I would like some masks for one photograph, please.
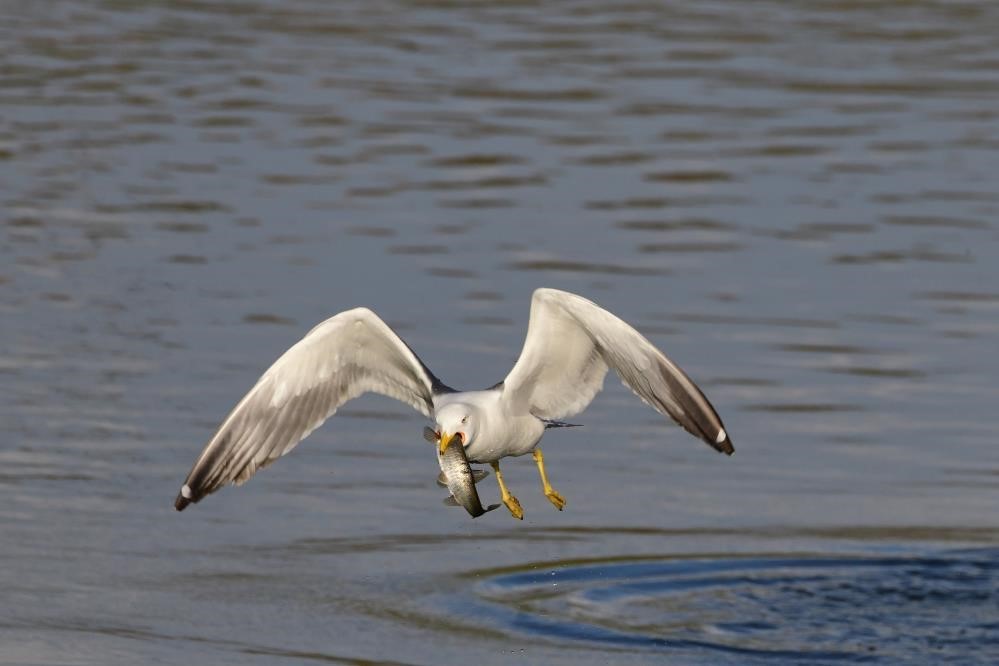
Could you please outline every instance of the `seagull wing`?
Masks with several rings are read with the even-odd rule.
[[[371,310],[356,308],[336,315],[318,325],[287,351],[267,370],[222,423],[194,464],[175,502],[177,511],[230,483],[240,484],[293,448],[346,402],[366,392],[375,392],[400,400],[430,417],[433,409],[432,399],[435,394],[452,391],[438,380],[400,337]]]
[[[731,454],[734,450],[718,414],[702,392],[686,374],[629,324],[585,298],[563,291],[544,288],[534,291],[527,335],[521,355],[503,383],[504,393],[517,405],[544,419],[561,419],[581,412],[601,389],[608,369],[613,368],[625,384],[646,403],[719,451]]]

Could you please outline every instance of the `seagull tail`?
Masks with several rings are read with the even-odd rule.
[[[555,428],[574,427],[582,427],[582,424],[574,424],[555,420],[545,419],[541,419],[545,425],[545,429]]]

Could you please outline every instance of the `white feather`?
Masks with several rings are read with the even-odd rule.
[[[521,355],[502,384],[487,391],[455,392],[441,383],[399,337],[372,311],[361,307],[341,313],[321,323],[283,354],[262,376],[225,419],[194,464],[174,505],[179,509],[230,483],[241,484],[294,447],[346,402],[366,392],[376,392],[405,402],[426,416],[437,416],[439,433],[443,417],[447,431],[467,433],[466,452],[470,460],[492,462],[533,451],[544,433],[546,420],[556,420],[581,412],[601,389],[608,369],[613,369],[642,400],[718,450],[732,454],[732,444],[712,406],[689,377],[630,325],[583,297],[552,289],[537,289],[533,296],[527,335]],[[476,421],[464,427],[469,413]]]
[[[258,469],[287,453],[346,402],[366,392],[375,392],[403,401],[427,416],[431,416],[434,378],[407,345],[370,309],[357,308],[339,314],[314,327],[305,337],[285,352],[261,377],[220,426],[194,465],[184,486],[183,499],[194,501],[226,484],[246,482]]]
[[[712,406],[686,374],[630,325],[587,299],[564,291],[542,288],[534,292],[527,335],[520,357],[504,381],[504,392],[512,402],[545,419],[561,419],[582,412],[601,389],[607,370],[612,367],[624,383],[645,402],[661,413],[670,417],[690,432],[720,450],[730,452],[731,447],[720,420]]]

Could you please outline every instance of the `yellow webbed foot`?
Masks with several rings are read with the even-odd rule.
[[[517,498],[512,495],[508,495],[501,500],[508,509],[513,517],[519,520],[523,520],[523,510]]]
[[[541,479],[544,493],[548,499],[559,511],[563,510],[566,504],[565,500],[551,485],[548,479],[544,465],[544,460],[540,447],[536,447],[533,452],[533,457],[537,465]]]
[[[545,490],[545,495],[548,499],[559,511],[563,510],[566,504],[566,500],[556,491],[550,487]]]
[[[501,494],[501,500],[508,509],[513,517],[520,520],[523,520],[523,510],[518,500],[508,490],[505,484],[497,461],[490,463],[494,471],[499,487]]]

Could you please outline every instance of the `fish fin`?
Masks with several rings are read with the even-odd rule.
[[[453,495],[450,495],[444,499],[443,503],[448,506],[452,506],[456,507],[460,505]]]
[[[440,437],[438,433],[428,426],[425,426],[423,430],[423,436],[425,440],[431,443],[436,443],[439,441]]]
[[[472,469],[473,483],[477,483],[489,476],[489,471],[482,469]],[[443,472],[440,472],[436,479],[436,484],[442,487],[447,487],[447,483],[446,478]]]

